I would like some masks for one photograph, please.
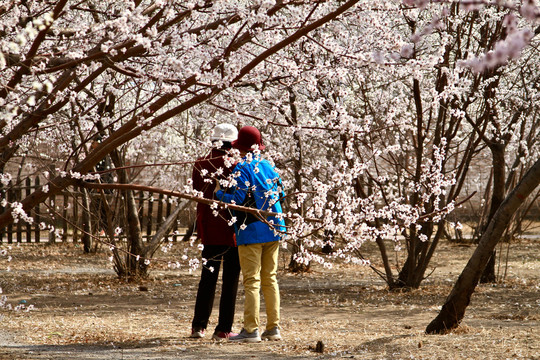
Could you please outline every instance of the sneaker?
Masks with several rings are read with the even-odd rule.
[[[203,338],[205,334],[205,330],[203,329],[197,329],[193,328],[191,333],[190,338]]]
[[[253,332],[249,333],[244,329],[242,329],[239,335],[229,337],[229,341],[238,342],[248,342],[253,343],[262,341],[261,340],[261,336],[260,338],[258,329],[254,330]]]
[[[230,339],[228,338],[239,335],[237,333],[229,332],[218,331],[216,330],[211,338],[218,341]]]
[[[278,341],[276,340],[281,340],[282,338],[280,334],[279,328],[277,326],[269,330],[267,330],[262,333],[261,338],[267,340],[273,340]]]

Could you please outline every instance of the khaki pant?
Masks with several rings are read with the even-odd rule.
[[[280,315],[280,297],[277,276],[279,241],[265,243],[244,245],[238,246],[238,250],[241,269],[243,277],[243,283],[245,292],[244,315],[244,329],[250,333],[259,328],[260,294],[261,288],[265,300],[267,319],[266,329],[272,329],[279,325]]]

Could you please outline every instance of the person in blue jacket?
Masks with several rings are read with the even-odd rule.
[[[236,221],[234,225],[245,294],[243,330],[237,335],[229,337],[229,341],[244,342],[259,342],[263,339],[272,340],[281,340],[279,327],[280,315],[280,298],[277,277],[279,241],[282,234],[285,230],[283,218],[274,216],[262,218],[243,212],[235,212]],[[244,126],[239,131],[237,140],[232,142],[232,146],[241,152],[243,160],[236,165],[232,172],[236,185],[224,191],[217,187],[216,198],[229,203],[251,207],[276,213],[283,213],[279,199],[283,196],[282,184],[280,177],[271,164],[266,160],[261,158],[260,153],[252,153],[256,149],[261,150],[265,148],[259,130],[252,126]],[[266,330],[259,336],[260,293],[261,289],[265,300],[267,319]]]

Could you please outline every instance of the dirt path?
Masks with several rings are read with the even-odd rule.
[[[435,315],[473,249],[469,247],[442,244],[433,265],[437,268],[421,289],[403,293],[389,292],[382,281],[369,269],[342,264],[328,271],[315,267],[309,274],[295,275],[280,270],[279,277],[282,299],[282,323],[283,341],[247,345],[214,342],[208,339],[194,340],[188,338],[198,275],[182,270],[159,267],[153,270],[151,278],[142,284],[122,283],[116,279],[105,254],[82,255],[80,248],[72,246],[19,246],[11,249],[10,272],[5,263],[0,262],[0,284],[11,305],[33,305],[36,309],[26,312],[1,309],[0,359],[302,359],[333,358],[378,359],[540,359],[540,243],[525,242],[513,246],[505,282],[494,285],[481,285],[474,295],[462,326],[454,333],[443,336],[426,336],[423,330]],[[235,329],[240,330],[243,305],[240,290]],[[314,352],[318,340],[324,343],[324,353]],[[210,323],[216,325],[215,311]]]

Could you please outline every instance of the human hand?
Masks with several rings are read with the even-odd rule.
[[[220,184],[218,179],[216,182],[215,190],[214,188],[214,193],[215,193],[220,190],[221,190]]]

